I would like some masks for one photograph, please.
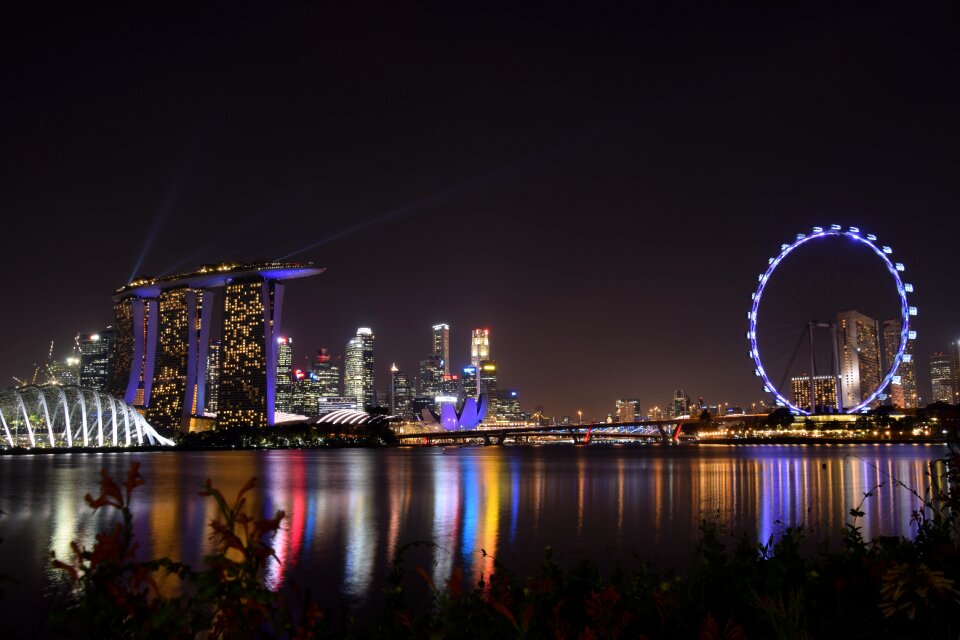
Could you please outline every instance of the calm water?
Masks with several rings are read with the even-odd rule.
[[[0,458],[0,538],[0,571],[19,579],[19,588],[6,588],[0,608],[17,611],[22,620],[43,614],[43,597],[55,579],[48,567],[50,550],[66,558],[71,539],[89,542],[106,523],[104,516],[94,516],[82,501],[83,493],[97,492],[98,470],[103,466],[120,479],[131,460],[139,460],[146,484],[135,492],[136,531],[142,556],[170,556],[198,566],[209,549],[206,525],[215,514],[212,500],[197,495],[206,477],[231,497],[251,475],[260,478],[250,504],[264,516],[282,508],[289,516],[274,542],[279,560],[267,578],[275,586],[291,580],[329,601],[340,600],[358,605],[377,600],[389,565],[404,544],[417,540],[433,541],[437,546],[413,550],[409,563],[422,565],[440,585],[458,564],[474,580],[491,570],[495,555],[523,571],[536,571],[547,544],[566,558],[586,554],[606,565],[634,550],[664,569],[688,563],[701,517],[718,518],[732,530],[741,531],[764,543],[786,526],[803,523],[814,528],[814,537],[836,539],[849,511],[869,489],[884,484],[865,505],[864,535],[912,535],[911,514],[918,506],[915,498],[889,481],[888,473],[923,493],[929,461],[945,455],[945,446],[901,445],[836,446],[709,446],[669,448],[634,446],[570,446],[293,451],[78,454]]]

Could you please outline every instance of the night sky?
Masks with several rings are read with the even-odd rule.
[[[8,282],[3,303],[0,382],[28,375],[53,339],[61,356],[77,332],[95,331],[112,322],[111,292],[135,274],[155,275],[223,260],[302,259],[327,267],[325,275],[288,283],[283,332],[294,337],[297,359],[324,345],[339,355],[358,325],[375,329],[377,388],[385,389],[391,361],[412,374],[429,347],[431,324],[450,323],[454,366],[467,364],[470,328],[490,327],[502,386],[519,388],[525,409],[542,403],[548,415],[606,416],[617,397],[640,397],[644,409],[667,401],[677,386],[710,402],[748,403],[762,398],[743,337],[751,290],[780,244],[815,225],[856,225],[891,245],[916,288],[920,394],[929,394],[925,359],[960,334],[957,245],[960,201],[960,19],[956,3],[899,3],[893,6],[773,8],[753,13],[717,6],[629,13],[588,3],[567,10],[549,2],[521,9],[457,3],[406,4],[318,3],[252,8],[226,3],[218,7],[78,7],[4,16],[0,23],[0,206],[4,223],[1,260]]]

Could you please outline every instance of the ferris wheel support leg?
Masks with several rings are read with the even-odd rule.
[[[808,322],[808,329],[810,356],[809,385],[810,411],[811,414],[816,413],[816,401],[815,378],[814,367],[815,369],[814,342],[814,332],[815,322]]]

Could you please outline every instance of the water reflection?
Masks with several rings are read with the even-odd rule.
[[[287,515],[274,540],[277,559],[268,567],[267,582],[275,589],[293,580],[329,602],[343,597],[357,604],[381,592],[390,565],[409,541],[431,541],[434,546],[403,558],[409,566],[420,562],[439,587],[460,567],[470,584],[490,575],[497,555],[522,572],[536,571],[546,544],[565,554],[583,552],[604,562],[609,549],[630,549],[667,567],[688,563],[701,518],[713,519],[732,532],[746,532],[759,544],[775,540],[787,526],[806,525],[814,539],[837,540],[851,508],[858,506],[869,491],[859,523],[866,537],[914,534],[913,513],[919,506],[918,499],[891,479],[896,478],[922,495],[926,489],[928,462],[945,454],[943,446],[769,446],[672,448],[583,446],[256,452],[111,454],[7,458],[0,460],[0,508],[11,515],[0,520],[0,564],[25,586],[1,601],[4,606],[38,606],[32,596],[48,587],[54,575],[47,570],[50,549],[66,558],[72,539],[90,545],[95,533],[108,527],[109,513],[92,514],[82,501],[84,492],[96,493],[99,466],[121,479],[132,457],[140,459],[147,484],[135,493],[134,510],[139,551],[143,557],[170,556],[198,567],[210,549],[207,524],[217,515],[214,501],[197,495],[208,476],[230,501],[250,476],[259,476],[258,486],[248,494],[248,507],[265,518],[282,509]]]

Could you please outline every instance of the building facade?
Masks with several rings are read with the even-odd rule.
[[[638,421],[641,414],[640,403],[639,399],[618,399],[615,404],[616,421],[621,423]]]
[[[487,402],[487,410],[485,422],[495,422],[499,419],[498,392],[497,388],[498,382],[498,373],[496,360],[482,360],[479,365],[478,378],[479,376],[479,393],[485,395]]]
[[[83,387],[105,392],[109,389],[111,376],[110,367],[110,359],[115,339],[115,332],[111,326],[95,334],[81,335],[77,337],[80,351],[80,361],[79,384]]]
[[[441,323],[433,326],[432,343],[432,354],[439,357],[442,362],[442,373],[446,375],[450,375],[450,329],[449,325]]]
[[[391,369],[390,413],[404,420],[408,420],[412,418],[412,401],[413,397],[412,388],[408,376],[394,364]]]
[[[836,409],[837,403],[837,380],[831,375],[822,375],[814,376],[814,383],[816,398],[816,405],[811,408],[810,387],[810,377],[807,373],[791,378],[792,396],[792,401],[795,406],[817,413],[826,413]]]
[[[260,277],[229,282],[225,287],[224,298],[223,327],[221,333],[221,365],[217,420],[218,429],[248,426],[265,427],[274,424],[276,381],[276,339],[273,328],[280,323],[277,314],[282,306],[283,284]]]
[[[879,340],[879,329],[877,321],[855,310],[840,312],[837,317],[837,336],[840,365],[840,390],[843,408],[848,409],[858,405],[871,395],[879,386],[882,379],[881,366],[881,354]]]
[[[490,345],[490,329],[475,329],[472,331],[471,344],[471,365],[476,367],[480,366],[481,362],[491,358]]]
[[[279,336],[277,342],[276,411],[287,413],[294,413],[293,351],[292,345],[293,339],[286,336]]]
[[[931,402],[943,402],[952,404],[954,402],[955,390],[953,386],[955,377],[952,364],[952,359],[949,353],[939,352],[930,356],[929,363],[932,393],[931,398]]]
[[[221,342],[218,340],[208,342],[206,393],[206,402],[205,413],[216,414],[217,412],[220,382]]]
[[[345,362],[344,393],[346,397],[356,398],[358,407],[375,406],[377,401],[374,389],[374,356],[373,352],[374,336],[370,328],[362,327],[357,330],[356,336],[349,341],[346,348]]]
[[[147,410],[147,420],[156,427],[188,430],[190,417],[202,411],[204,404],[208,337],[212,305],[212,292],[188,287],[183,287],[162,291],[157,298],[157,343],[153,382],[150,396],[144,400]]]
[[[918,406],[918,398],[914,352],[914,341],[908,339],[904,352],[904,357],[896,371],[888,390],[889,405],[903,409],[912,409]],[[881,328],[883,352],[883,363],[881,375],[890,369],[898,351],[902,335],[902,322],[898,320],[887,320],[882,323]]]
[[[510,422],[519,422],[523,421],[524,417],[521,410],[518,390],[514,389],[499,389],[497,397],[498,413],[501,421]]]

